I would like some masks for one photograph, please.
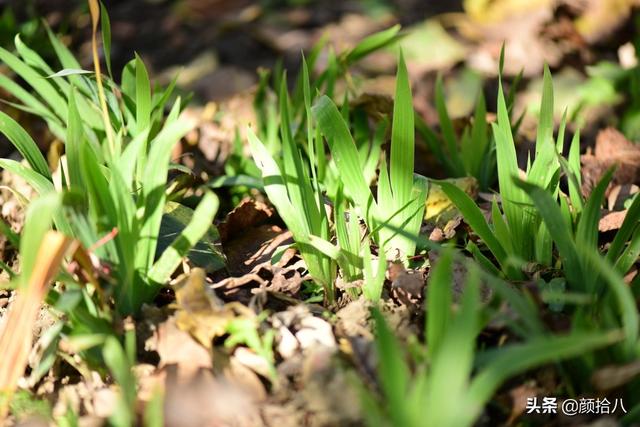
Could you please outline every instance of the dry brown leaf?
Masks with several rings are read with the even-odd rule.
[[[206,284],[204,270],[196,268],[177,285],[176,296],[177,310],[175,316],[177,327],[188,332],[203,346],[210,349],[214,338],[224,335],[230,322],[238,317],[252,317],[256,316],[248,307],[238,303],[233,303],[224,304]]]
[[[265,224],[257,227],[248,228],[245,232],[227,243],[224,248],[227,258],[229,271],[232,276],[241,276],[248,273],[257,273],[261,267],[270,265],[272,257],[278,247],[289,244],[293,242],[291,233],[282,229],[278,226]]]
[[[362,296],[356,300],[349,303],[344,307],[339,310],[336,314],[338,320],[336,326],[339,335],[350,337],[357,336],[362,336],[368,339],[373,339],[372,328],[370,322],[370,310],[373,304],[368,300]]]
[[[511,413],[506,424],[511,426],[519,416],[523,414],[527,406],[527,401],[529,398],[536,397],[541,390],[532,383],[527,382],[514,388],[509,391],[509,395],[512,401]]]
[[[424,272],[417,270],[408,270],[400,263],[392,263],[388,270],[389,278],[391,282],[391,293],[400,302],[414,309],[418,309],[422,300],[426,279]]]
[[[235,357],[230,357],[223,371],[223,375],[230,383],[235,385],[247,392],[256,402],[264,402],[267,398],[267,392],[263,383],[256,373],[257,371],[248,367]],[[268,368],[264,377],[269,377],[271,374]],[[241,349],[243,347],[239,347],[236,352]],[[216,361],[220,358],[216,355]],[[264,361],[264,358],[259,358],[263,361]]]
[[[224,426],[247,427],[263,426],[256,400],[246,389],[231,382],[222,376],[216,377],[208,370],[201,370],[186,383],[176,378],[175,373],[169,370],[165,386],[166,393],[164,404],[164,425],[170,427],[220,427]]]
[[[196,342],[189,333],[178,328],[175,317],[171,317],[159,325],[154,338],[155,342],[151,348],[156,350],[160,357],[160,368],[172,365],[177,365],[180,378],[188,378],[195,374],[199,369],[203,369],[212,368],[212,357],[209,350]]]
[[[637,184],[640,182],[640,145],[634,143],[630,141],[620,132],[613,128],[607,128],[598,133],[593,154],[589,152],[581,156],[583,180],[582,191],[585,196],[588,196],[607,170],[613,166],[617,166],[612,182],[609,187],[610,190],[614,185]]]
[[[345,369],[341,366],[335,350],[323,346],[310,349],[305,355],[302,371],[301,384],[303,388],[299,397],[303,401],[304,408],[310,419],[310,426],[332,426],[351,425],[361,419],[360,408],[358,404],[358,395],[350,380]]]
[[[26,287],[18,291],[18,295],[3,318],[0,328],[0,348],[2,349],[4,362],[0,364],[0,391],[7,399],[14,391],[18,380],[23,374],[26,367],[32,341],[32,330],[50,282],[57,272],[64,256],[72,241],[61,233],[49,230],[45,235],[38,252],[38,262],[34,267]],[[8,400],[2,399],[0,403],[0,420],[6,413]]]
[[[248,233],[251,228],[263,225],[266,222],[273,216],[274,212],[273,208],[261,202],[248,198],[244,198],[226,217],[225,222],[219,225],[218,228],[220,234],[221,242],[224,244],[233,239]]]
[[[627,214],[627,210],[622,211],[612,212],[607,214],[599,220],[598,229],[601,232],[605,232],[613,230],[616,230],[620,228]]]
[[[591,382],[596,389],[600,391],[610,390],[621,386],[631,381],[639,375],[640,375],[640,361],[634,361],[624,365],[616,365],[606,366],[595,371],[591,378]]]

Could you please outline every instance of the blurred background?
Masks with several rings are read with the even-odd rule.
[[[553,72],[557,98],[556,107],[558,118],[566,108],[575,125],[597,128],[607,125],[619,126],[630,138],[640,137],[640,126],[637,90],[636,49],[638,45],[638,0],[253,0],[113,0],[104,2],[111,19],[113,69],[118,70],[137,53],[142,57],[155,80],[164,84],[179,71],[178,85],[182,90],[193,93],[196,103],[219,102],[250,90],[257,82],[259,68],[274,68],[279,62],[294,76],[300,62],[300,51],[308,51],[322,36],[329,37],[331,47],[338,53],[351,47],[365,36],[398,23],[402,25],[405,36],[401,41],[413,82],[416,108],[430,124],[438,125],[433,105],[433,83],[437,75],[443,75],[450,114],[458,119],[469,116],[479,93],[484,91],[491,111],[494,103],[499,53],[504,42],[506,49],[504,74],[511,77],[521,72],[523,77],[516,108],[535,118],[543,65],[548,64]],[[23,40],[46,57],[49,45],[39,19],[44,19],[77,54],[86,68],[91,68],[90,49],[90,22],[86,2],[81,0],[0,0],[0,45],[11,50],[14,35],[19,32]],[[397,46],[369,57],[357,67],[364,91],[391,93],[396,62]]]

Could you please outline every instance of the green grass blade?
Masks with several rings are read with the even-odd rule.
[[[117,397],[115,408],[110,418],[110,422],[117,427],[129,426],[134,424],[134,406],[136,399],[136,384],[135,377],[132,373],[130,364],[127,356],[121,345],[115,337],[109,335],[102,346],[102,353],[104,362],[111,372],[112,376],[120,387],[120,393]]]
[[[413,183],[414,153],[414,114],[411,91],[405,62],[401,51],[397,73],[392,128],[390,163],[390,179],[394,199],[396,207],[403,206],[410,200]]]
[[[80,163],[80,152],[83,141],[84,143],[82,122],[75,100],[75,92],[72,87],[69,97],[69,111],[67,127],[67,136],[65,146],[65,150],[67,158],[67,163],[70,185],[71,188],[77,189],[85,194],[86,188],[82,176],[82,167]]]
[[[387,263],[384,257],[378,259],[377,265],[377,269],[374,273],[372,254],[371,255],[370,241],[367,235],[361,244],[363,255],[363,277],[364,281],[363,288],[363,295],[371,301],[379,301],[381,296],[384,283]]]
[[[617,311],[621,318],[625,341],[626,352],[628,357],[634,357],[637,348],[640,329],[640,317],[632,290],[624,281],[623,276],[595,251],[589,248],[581,248],[579,249],[582,257],[588,261],[601,278],[602,277],[608,286],[611,293],[614,296],[618,306]]]
[[[636,196],[628,210],[624,220],[609,248],[606,257],[608,261],[612,263],[616,261],[622,253],[625,246],[628,240],[640,223],[640,197]]]
[[[83,68],[71,52],[60,40],[53,32],[46,21],[47,20],[43,20],[43,23],[45,26],[49,40],[63,68],[72,69],[81,69]]]
[[[53,69],[43,60],[41,56],[24,44],[21,39],[19,33],[14,37],[14,42],[17,52],[25,63],[29,66],[35,69],[38,69],[46,75],[50,75],[54,74]],[[68,89],[68,83],[65,81],[58,87],[65,92],[65,88]]]
[[[6,223],[4,219],[0,218],[0,234],[4,235],[9,243],[15,248],[19,248],[20,235],[11,229],[10,225]]]
[[[480,178],[483,163],[489,142],[488,133],[488,126],[486,116],[486,102],[482,91],[480,91],[475,110],[473,124],[471,130],[471,136],[470,140],[471,146],[465,150],[463,146],[463,154],[467,159],[467,172],[475,177]]]
[[[154,139],[151,143],[148,157],[141,180],[143,189],[144,217],[141,235],[151,237],[139,242],[140,249],[138,251],[136,264],[143,268],[151,267],[157,243],[157,231],[160,226],[165,198],[165,188],[172,148],[194,125],[186,121],[178,120],[166,125]]]
[[[563,219],[560,208],[551,195],[545,190],[535,185],[516,179],[515,183],[518,187],[526,191],[533,201],[537,209],[544,221],[550,234],[555,242],[560,254],[564,259],[564,265],[568,281],[579,290],[585,288],[585,277],[581,262],[577,252],[576,246],[569,229]]]
[[[637,227],[635,232],[632,237],[627,247],[619,258],[616,262],[615,267],[618,272],[623,275],[627,273],[638,260],[640,253],[640,227]]]
[[[117,166],[124,181],[130,190],[133,190],[133,181],[135,174],[137,164],[142,162],[144,158],[143,152],[146,147],[149,134],[149,129],[147,129],[135,136],[133,140],[127,144],[120,157],[117,163]]]
[[[296,238],[297,239],[309,234],[307,229],[296,210],[289,199],[286,187],[279,167],[265,146],[257,137],[250,128],[248,131],[248,140],[251,152],[255,161],[262,173],[263,185],[269,199],[276,207],[280,216],[294,236],[301,236]]]
[[[26,286],[38,261],[38,253],[46,232],[51,229],[53,219],[60,206],[60,198],[58,194],[54,192],[49,192],[35,200],[30,204],[26,215],[25,224],[20,241],[21,269],[21,286]]]
[[[581,179],[580,152],[580,133],[578,129],[574,135],[571,142],[568,158],[567,160],[568,164],[568,174],[569,194],[572,205],[578,213],[582,211],[583,205],[581,189],[582,184]]]
[[[529,220],[524,214],[521,204],[529,202],[526,194],[519,188],[513,185],[512,178],[519,175],[515,146],[511,129],[509,117],[501,83],[500,82],[498,93],[498,124],[492,124],[496,145],[498,177],[503,210],[513,238],[515,254],[525,259],[531,259],[533,254],[532,243],[526,231],[529,227]]]
[[[511,328],[518,333],[521,338],[528,338],[541,335],[545,333],[545,327],[540,318],[539,310],[536,304],[529,295],[524,294],[517,289],[513,288],[512,284],[506,282],[492,274],[483,274],[482,279],[503,301],[507,302],[514,312],[518,314],[519,322],[514,322],[507,318],[506,321],[511,324]],[[518,325],[522,322],[522,326]]]
[[[111,28],[109,15],[103,2],[101,0],[100,5],[100,12],[101,30],[103,46],[104,56],[109,76],[113,78],[111,66]]]
[[[0,87],[4,89],[29,108],[31,113],[36,114],[45,119],[51,120],[60,123],[60,119],[56,116],[41,102],[18,84],[6,76],[1,74],[0,75]]]
[[[140,133],[149,126],[151,113],[151,97],[149,77],[145,66],[140,57],[136,54],[135,62],[136,96],[136,132]]]
[[[380,165],[377,186],[377,199],[379,207],[379,212],[383,219],[386,220],[392,216],[394,212],[393,193],[392,194],[391,184],[388,171],[386,156],[383,155],[380,161]]]
[[[290,199],[293,205],[304,212],[312,234],[322,235],[324,209],[320,209],[307,173],[303,165],[300,153],[291,133],[291,123],[289,115],[289,100],[286,88],[286,78],[283,78],[283,85],[281,89],[280,97],[281,130],[282,142],[283,170]],[[312,169],[314,164],[310,164]]]
[[[464,168],[461,160],[459,156],[459,151],[456,134],[453,125],[446,107],[445,97],[443,84],[441,75],[437,77],[435,91],[435,98],[436,108],[438,113],[442,135],[446,144],[449,157],[456,171],[456,176],[464,176],[465,174]]]
[[[472,382],[469,389],[469,403],[480,410],[486,404],[501,384],[511,377],[522,372],[540,365],[578,356],[615,343],[622,339],[621,331],[612,331],[608,332],[593,332],[557,337],[544,337],[534,338],[522,344],[518,344],[496,350],[492,353],[485,355],[490,361],[480,368],[479,372]],[[471,418],[478,414],[469,414]]]
[[[83,144],[80,148],[80,164],[82,168],[82,177],[87,189],[87,195],[95,217],[98,222],[98,228],[99,232],[107,232],[117,225],[117,219],[118,215],[109,191],[109,183],[103,172],[103,168],[92,148],[87,144]]]
[[[435,181],[442,189],[449,199],[453,202],[463,215],[466,221],[474,231],[485,243],[503,269],[507,269],[507,254],[504,247],[488,225],[481,211],[475,203],[464,191],[453,184],[445,181]],[[516,271],[511,273],[515,275]]]
[[[359,161],[357,149],[348,128],[336,106],[328,96],[321,96],[312,109],[314,115],[322,132],[327,140],[336,165],[340,173],[346,191],[360,209],[363,209],[363,213],[368,220],[377,216],[377,208],[371,192],[362,174],[362,166]]]
[[[45,20],[42,21],[45,27],[49,41],[54,50],[59,61],[63,69],[74,69],[78,70],[83,68],[71,52],[60,40],[53,32]],[[91,93],[90,86],[85,79],[78,75],[68,75],[69,80],[73,85],[81,90],[83,94],[87,95]]]
[[[532,183],[546,188],[551,178],[555,173],[558,167],[557,162],[557,154],[556,145],[553,140],[553,132],[554,128],[553,115],[554,111],[553,102],[554,104],[552,79],[548,66],[545,66],[543,80],[543,91],[540,109],[540,118],[537,131],[536,142],[536,157],[527,179]]]
[[[423,425],[446,426],[457,426],[464,425],[458,421],[466,416],[466,411],[460,411],[460,403],[465,401],[469,379],[472,371],[476,338],[479,328],[480,283],[477,268],[470,264],[470,268],[466,281],[460,309],[447,329],[440,348],[433,361],[429,379],[429,398],[427,407],[421,417],[427,417]]]
[[[8,159],[0,159],[0,168],[4,169],[19,176],[23,179],[30,185],[41,195],[45,194],[50,191],[54,191],[53,183],[39,173],[31,169],[24,166],[18,162]]]
[[[27,161],[33,170],[51,182],[51,174],[49,170],[48,165],[37,145],[25,130],[14,120],[6,114],[0,111],[0,132],[2,132]]]
[[[338,244],[341,250],[346,253],[355,258],[359,257],[360,249],[360,232],[357,215],[352,216],[346,210],[347,203],[342,192],[342,188],[339,184],[334,207],[334,217],[335,231]],[[347,281],[352,281],[356,279],[361,275],[360,271],[352,262],[348,262],[340,266],[342,271],[341,273]]]
[[[600,181],[593,190],[582,211],[577,227],[575,239],[576,243],[579,247],[585,247],[597,249],[598,239],[598,224],[600,217],[600,208],[607,188],[613,176],[613,169],[609,169],[604,175]]]
[[[511,234],[502,214],[498,206],[497,200],[495,197],[492,201],[492,205],[491,210],[492,220],[494,231],[496,238],[507,254],[509,253],[513,253],[513,248]]]
[[[393,43],[399,39],[398,34],[400,30],[400,25],[396,25],[388,29],[380,32],[379,32],[367,37],[363,40],[348,53],[345,58],[345,62],[348,66],[356,62],[375,51],[380,49]]]
[[[556,142],[556,152],[562,155],[564,147],[565,134],[567,123],[567,110],[565,107],[558,131]]]
[[[554,100],[552,79],[548,65],[545,64],[543,75],[543,89],[540,110],[540,115],[536,139],[536,157],[538,157],[542,151],[548,150],[547,146],[553,141],[553,132],[554,124],[553,120],[554,106]]]
[[[373,308],[372,315],[375,321],[377,334],[376,345],[379,359],[378,364],[378,371],[384,394],[387,398],[389,411],[394,424],[400,426],[410,425],[407,421],[406,414],[403,410],[405,406],[404,399],[408,390],[409,378],[409,370],[398,342],[389,328],[379,310]]]
[[[66,101],[47,80],[40,74],[17,57],[5,49],[0,47],[0,60],[26,81],[49,105],[54,112],[61,120],[66,121],[67,117],[67,105]]]
[[[441,345],[447,335],[447,330],[452,316],[451,311],[452,298],[451,285],[453,279],[452,272],[453,255],[449,249],[441,252],[440,257],[437,262],[432,268],[430,272],[430,277],[427,286],[427,302],[426,329],[425,333],[430,359],[433,360],[437,357]]]

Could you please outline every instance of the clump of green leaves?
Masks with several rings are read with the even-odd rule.
[[[479,417],[483,408],[502,384],[509,378],[532,368],[551,362],[575,357],[621,341],[624,334],[619,330],[574,332],[566,336],[531,335],[522,343],[509,344],[495,349],[482,350],[477,344],[478,335],[493,315],[486,304],[480,300],[480,285],[484,282],[495,288],[496,292],[508,297],[514,307],[527,307],[526,297],[508,290],[508,286],[494,277],[482,273],[474,263],[468,262],[463,294],[455,310],[452,304],[453,298],[452,289],[454,253],[449,250],[442,253],[431,272],[427,290],[426,322],[425,326],[426,348],[416,354],[411,363],[378,309],[373,311],[377,332],[376,347],[379,358],[378,371],[382,399],[363,388],[363,409],[369,426],[420,426],[427,425],[450,426],[471,426]],[[538,321],[532,318],[534,324]]]
[[[218,208],[218,199],[211,191],[203,191],[195,211],[170,201],[169,170],[179,166],[171,164],[171,153],[175,144],[192,128],[192,124],[179,118],[183,105],[179,97],[170,104],[175,81],[166,88],[152,87],[144,64],[138,56],[122,70],[121,85],[115,84],[109,59],[110,33],[108,17],[102,6],[102,32],[108,76],[101,76],[96,44],[99,5],[97,1],[89,1],[94,30],[93,47],[96,73],[83,70],[71,53],[47,27],[49,40],[62,69],[56,73],[41,56],[16,37],[14,53],[0,47],[0,60],[32,89],[33,94],[6,76],[0,76],[0,86],[19,101],[10,105],[44,119],[53,135],[63,142],[65,155],[58,160],[58,174],[52,173],[38,146],[23,128],[7,114],[0,112],[0,130],[23,156],[24,162],[0,158],[0,167],[23,178],[37,192],[37,200],[31,202],[30,212],[38,208],[37,216],[29,215],[23,235],[7,234],[12,243],[20,246],[22,273],[15,279],[23,282],[27,279],[43,235],[52,227],[81,243],[73,256],[83,275],[64,271],[56,279],[65,286],[51,289],[46,299],[59,321],[47,336],[47,355],[54,355],[61,336],[86,360],[99,369],[108,368],[121,388],[118,404],[111,421],[115,425],[128,426],[135,422],[136,385],[131,373],[136,354],[134,329],[127,330],[122,340],[116,332],[121,327],[124,316],[138,313],[143,304],[152,301],[159,289],[166,284],[183,259],[197,245],[200,259],[210,271],[224,267],[224,258],[213,242],[217,234],[212,222]],[[47,357],[34,373],[36,382],[52,365],[55,357]],[[71,358],[65,359],[82,373],[83,369]],[[171,224],[170,236],[162,227]],[[171,216],[175,221],[162,221]],[[206,252],[208,260],[201,259]]]
[[[411,93],[404,59],[400,56],[397,78],[393,117],[391,144],[391,152],[388,169],[385,156],[381,157],[378,185],[377,199],[375,199],[362,173],[366,165],[360,158],[347,124],[330,98],[326,96],[320,98],[313,109],[320,130],[326,138],[339,173],[340,181],[360,215],[364,219],[372,233],[374,239],[383,250],[387,257],[395,257],[406,258],[415,252],[416,239],[424,212],[424,202],[427,191],[427,181],[419,177],[414,178],[413,170],[414,158],[414,116]],[[398,234],[397,229],[404,229],[407,234]]]
[[[113,266],[113,294],[117,310],[123,314],[136,313],[144,302],[149,302],[166,282],[181,260],[209,229],[218,204],[215,194],[206,193],[193,218],[160,257],[156,253],[158,237],[167,199],[166,186],[172,148],[193,125],[179,118],[182,105],[178,97],[165,120],[165,110],[174,86],[152,90],[144,63],[137,57],[124,68],[122,76],[122,86],[118,87],[110,78],[93,79],[94,74],[81,70],[77,61],[61,42],[49,31],[50,41],[64,70],[56,72],[36,53],[16,38],[16,54],[0,48],[0,59],[31,86],[36,95],[32,95],[5,76],[0,77],[0,85],[21,102],[17,107],[44,118],[54,135],[64,142],[66,156],[60,162],[60,182],[55,182],[46,162],[35,142],[21,126],[6,114],[0,112],[0,129],[24,157],[29,167],[8,159],[0,159],[1,167],[24,178],[42,196],[55,191],[68,193],[74,196],[66,198],[66,208],[57,213],[54,220],[57,229],[80,240],[87,249],[113,230],[115,236],[94,251],[101,261]],[[221,255],[211,247],[210,256],[217,260],[218,268],[224,264]],[[103,36],[110,34],[103,28]]]
[[[443,190],[458,208],[471,228],[482,240],[483,250],[470,240],[466,247],[487,271],[514,280],[526,277],[525,265],[536,265],[541,274],[537,281],[543,302],[539,308],[519,303],[513,306],[530,325],[526,334],[517,333],[524,338],[529,337],[545,342],[540,324],[541,310],[560,311],[570,316],[572,335],[586,333],[584,340],[603,334],[619,333],[619,339],[609,342],[607,356],[587,353],[564,363],[567,381],[572,389],[592,393],[590,386],[580,379],[590,377],[596,364],[627,363],[638,356],[639,316],[634,296],[623,279],[640,255],[640,236],[638,218],[640,207],[636,199],[630,204],[625,220],[610,246],[603,251],[598,244],[598,221],[605,192],[613,173],[609,170],[587,198],[580,192],[579,132],[573,137],[567,158],[562,156],[566,119],[561,120],[557,138],[554,138],[553,105],[554,98],[550,71],[545,68],[540,120],[537,134],[535,159],[528,162],[525,172],[518,169],[513,132],[501,83],[499,87],[497,123],[492,124],[496,147],[498,175],[500,187],[500,203],[494,198],[491,211],[491,223],[487,222],[479,208],[463,191],[446,182],[440,182]],[[567,183],[568,195],[560,188],[560,180],[564,176]],[[639,382],[630,380],[626,390],[636,390]],[[439,311],[432,303],[430,293],[428,310]],[[427,337],[438,337],[437,326]],[[440,303],[447,306],[451,301],[442,297]],[[483,253],[485,247],[493,259]],[[436,325],[445,323],[436,319]],[[492,350],[497,354],[502,350]]]
[[[446,182],[441,183],[443,190],[458,207],[468,223],[481,238],[505,275],[513,280],[523,277],[522,266],[532,262],[548,268],[554,265],[554,242],[564,267],[567,281],[576,289],[594,291],[598,277],[591,272],[589,267],[590,261],[579,250],[597,252],[597,227],[601,203],[612,175],[607,173],[587,199],[581,193],[579,152],[580,142],[578,131],[573,137],[567,158],[562,157],[566,120],[562,119],[557,137],[553,137],[553,87],[549,69],[545,68],[540,120],[537,133],[535,159],[529,162],[523,174],[518,167],[513,135],[506,101],[500,84],[498,95],[498,121],[492,125],[496,146],[498,175],[500,186],[500,205],[495,198],[491,210],[492,226],[489,226],[476,204],[458,188]],[[618,239],[610,258],[613,262],[621,256],[621,244],[632,235],[632,221]],[[475,245],[470,243],[469,248],[484,265],[495,271]],[[562,173],[567,177],[568,195],[560,190],[560,181]],[[628,256],[635,254],[635,244],[630,244]],[[631,264],[625,263],[626,268],[631,268]]]
[[[346,100],[341,112],[330,97],[339,66],[333,72],[331,66],[316,79],[311,81],[307,61],[303,60],[302,71],[293,97],[289,97],[284,84],[286,77],[279,79],[280,88],[278,94],[279,129],[274,111],[268,114],[269,104],[256,104],[264,125],[257,127],[263,138],[250,131],[249,140],[254,158],[262,173],[263,188],[292,233],[312,277],[324,288],[326,300],[332,301],[335,295],[334,286],[338,265],[342,275],[348,280],[360,279],[365,274],[374,280],[366,294],[375,300],[380,296],[382,274],[374,273],[371,253],[362,252],[362,238],[358,219],[363,218],[374,241],[381,247],[382,258],[405,258],[414,254],[416,237],[421,222],[426,194],[426,180],[413,178],[414,135],[413,110],[406,67],[402,58],[399,67],[391,142],[390,169],[380,150],[385,135],[386,121],[381,122],[373,136],[366,124],[361,126],[357,143],[352,136],[348,122],[349,111]],[[346,66],[395,39],[397,27],[372,36],[341,57],[340,64]],[[381,160],[377,202],[368,186]],[[336,209],[333,218],[327,217],[324,200],[325,196]],[[319,52],[316,47],[311,53],[309,62],[313,64]],[[325,139],[332,159],[326,160]],[[321,88],[328,94],[315,99]],[[338,247],[330,242],[337,237]],[[382,261],[375,270],[385,266]],[[407,233],[397,233],[403,227]],[[275,160],[281,153],[282,161]]]

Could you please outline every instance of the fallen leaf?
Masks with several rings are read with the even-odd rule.
[[[251,228],[261,226],[271,218],[274,214],[273,208],[262,202],[249,198],[245,198],[227,215],[225,221],[218,227],[222,243],[226,245],[227,242],[248,233]]]
[[[630,382],[640,374],[640,361],[634,361],[624,365],[612,365],[603,367],[596,370],[591,377],[591,382],[596,390],[603,391],[614,389]]]
[[[598,230],[601,232],[605,232],[613,230],[616,230],[620,228],[626,216],[628,210],[613,212],[609,213],[600,219],[598,226]]]
[[[391,294],[402,303],[413,308],[418,309],[423,295],[426,279],[424,272],[417,270],[406,270],[402,264],[396,263],[392,264],[394,272],[390,274],[391,286]],[[389,272],[391,273],[392,269],[390,266]]]
[[[210,351],[194,340],[190,334],[177,326],[175,317],[173,316],[159,325],[154,339],[154,343],[147,349],[155,349],[158,353],[160,357],[160,362],[159,367],[162,368],[171,365],[176,365],[180,378],[189,378],[194,375],[198,370],[212,368],[212,357]]]
[[[248,228],[241,234],[227,243],[224,248],[228,261],[228,268],[232,276],[241,276],[248,273],[257,273],[260,268],[271,264],[271,260],[276,250],[281,246],[293,243],[292,236],[290,232],[284,230],[277,226],[265,224],[257,227]]]
[[[264,402],[267,398],[267,392],[263,383],[256,373],[256,369],[251,369],[241,362],[235,355],[230,358],[223,371],[223,375],[230,383],[235,385],[247,392],[255,402]],[[269,367],[267,369],[265,377],[270,375]],[[219,360],[220,357],[216,355],[216,360]]]
[[[511,412],[506,425],[512,425],[520,415],[522,415],[527,407],[527,400],[531,398],[536,397],[541,390],[535,386],[535,383],[527,382],[510,390],[509,393],[512,403]]]
[[[265,378],[272,378],[272,368],[269,362],[263,357],[257,354],[251,350],[245,347],[237,347],[233,354],[233,358],[241,365],[262,376]]]
[[[189,333],[206,348],[210,349],[214,338],[224,335],[230,322],[238,317],[256,317],[252,310],[241,304],[235,302],[224,304],[206,284],[204,270],[196,268],[176,286],[176,300],[177,310],[175,316],[177,327]]]
[[[301,382],[302,389],[299,397],[304,403],[303,409],[307,412],[311,422],[310,425],[321,426],[329,426],[352,425],[361,420],[360,406],[358,404],[358,394],[352,383],[347,370],[341,363],[335,349],[319,346],[310,349],[305,356],[303,364]]]
[[[636,184],[640,184],[640,145],[634,143],[626,139],[622,133],[613,128],[607,128],[598,133],[593,154],[589,151],[584,155],[581,156],[583,181],[582,191],[585,196],[588,196],[607,170],[613,166],[617,166],[609,190],[615,185]]]
[[[339,334],[347,337],[362,336],[370,340],[373,339],[372,330],[370,320],[371,315],[370,310],[373,304],[368,300],[362,296],[356,300],[352,301],[338,311],[336,314],[337,319],[336,328]]]
[[[209,427],[226,426],[249,427],[262,425],[256,400],[247,390],[231,382],[222,376],[215,376],[208,370],[201,370],[187,382],[181,382],[172,372],[168,373],[165,385],[166,394],[164,401],[164,425],[170,427]]]

